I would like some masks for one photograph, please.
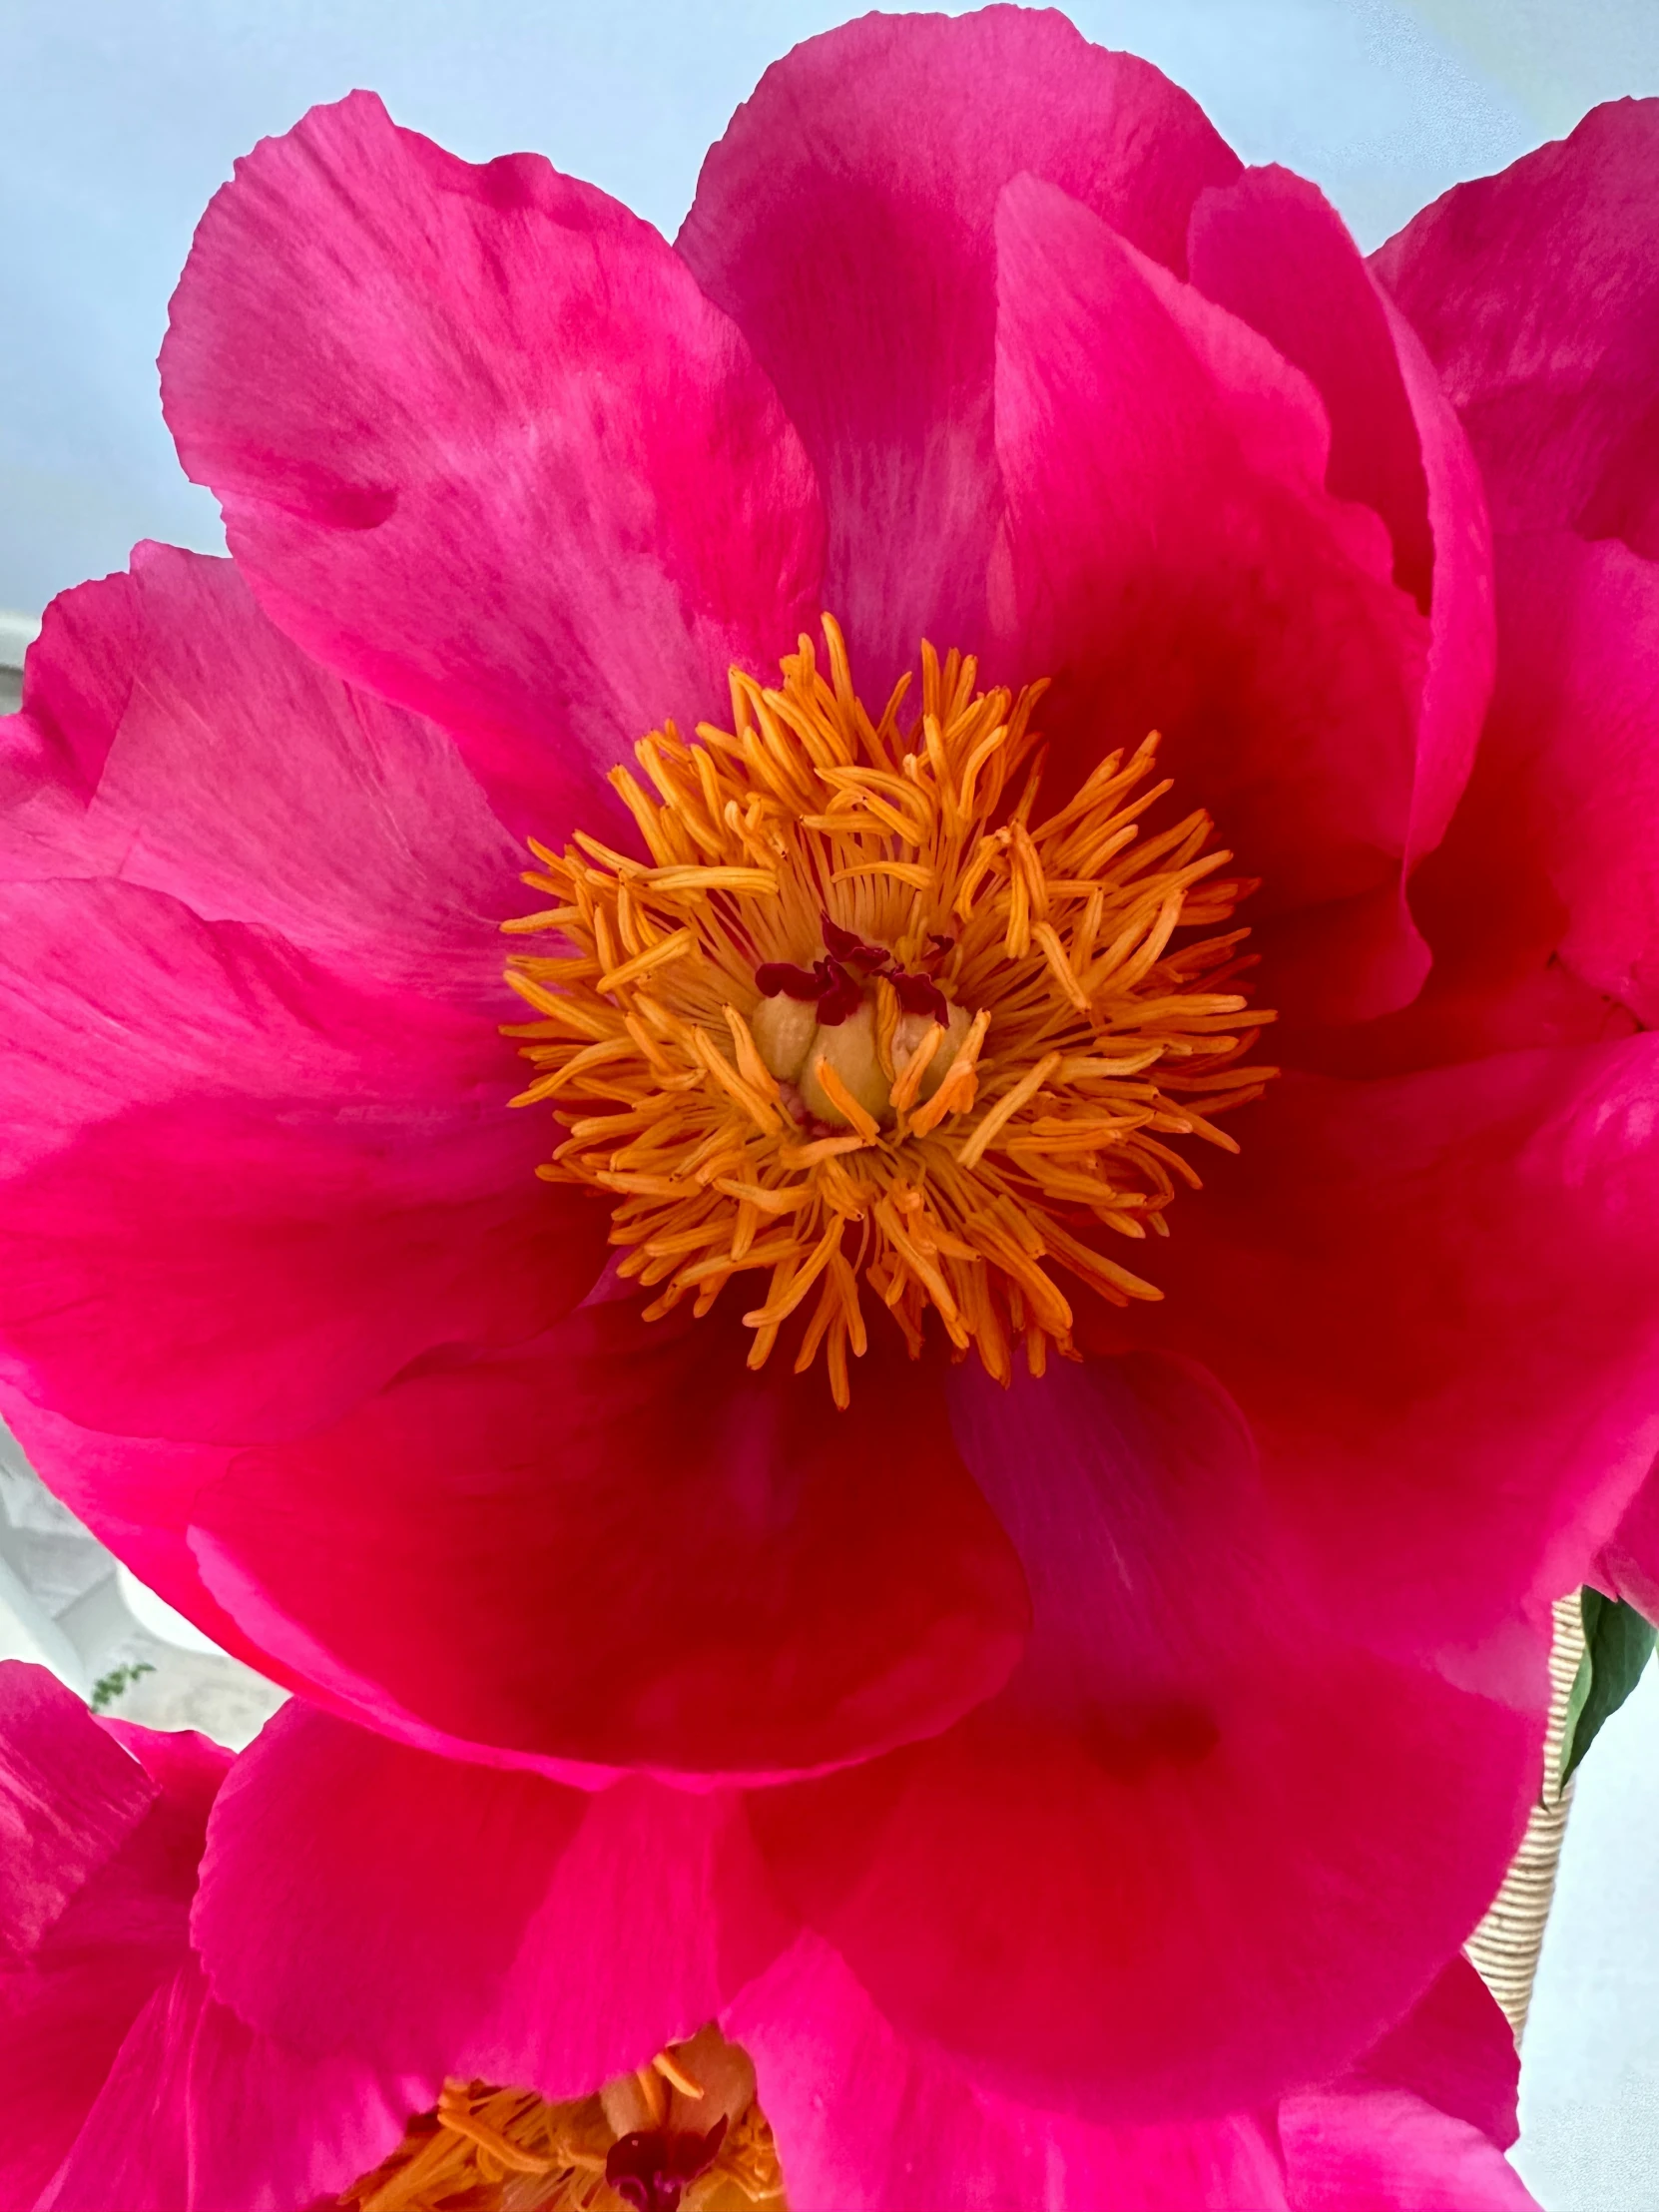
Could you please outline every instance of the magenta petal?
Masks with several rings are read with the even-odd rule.
[[[25,685],[28,707],[20,714],[0,717],[0,876],[18,871],[20,853],[38,839],[46,866],[69,812],[65,802],[71,796],[82,805],[91,797],[104,764],[107,736],[117,725],[128,704],[145,624],[140,595],[131,576],[118,573],[62,593],[47,609],[39,636],[28,652]]]
[[[338,1723],[295,1702],[282,1711],[241,1761],[215,1815],[192,1928],[216,1994],[256,2026],[313,2057],[346,2050],[383,2068],[523,2083],[553,2097],[577,2096],[700,2027],[788,1936],[766,1899],[736,1801],[720,1793],[688,1795],[634,1780],[597,1794],[433,1757]]]
[[[433,1757],[337,1722],[295,1700],[281,1710],[238,1763],[211,1822],[192,1928],[216,1996],[256,2026],[312,2055],[351,2050],[387,2067],[442,2078],[491,2012],[529,1917],[584,1811],[583,1796],[530,1774],[498,1773]]]
[[[434,1142],[421,1160],[414,1128],[400,1132],[401,1160],[387,1146],[202,1105],[129,1116],[0,1190],[0,1324],[10,1349],[9,1370],[21,1386],[84,1425],[205,1440],[280,1436],[335,1416],[435,1343],[515,1340],[575,1303],[591,1284],[603,1260],[604,1214],[589,1202],[546,1202],[524,1161],[524,1194],[499,1188],[494,1140]]]
[[[1612,1002],[1648,1027],[1659,1021],[1659,858],[1645,830],[1659,810],[1659,763],[1652,739],[1659,711],[1659,567],[1611,540],[1590,547],[1564,531],[1508,539],[1498,548],[1502,653],[1498,687],[1473,778],[1442,854],[1426,867],[1412,898],[1433,945],[1444,1011],[1425,1003],[1423,1019],[1455,1025],[1485,1045],[1554,1041],[1545,1024],[1570,983],[1582,985],[1583,1019],[1604,1025]]]
[[[0,1858],[0,1957],[11,1963],[30,1957],[73,1899],[128,1841],[159,1795],[141,1767],[96,1726],[79,1700],[43,1669],[7,1659],[0,1662],[0,1801],[3,1807],[8,1848]]]
[[[1478,472],[1462,430],[1417,340],[1377,285],[1340,218],[1317,188],[1281,169],[1249,170],[1235,185],[1200,196],[1189,239],[1193,282],[1210,297],[1251,324],[1314,382],[1331,421],[1327,486],[1338,499],[1363,501],[1382,517],[1393,541],[1393,577],[1430,619],[1430,644],[1418,725],[1408,853],[1414,857],[1438,841],[1467,776],[1491,684],[1494,654],[1490,535]]]
[[[1402,2089],[1354,2081],[1333,2090],[1307,2092],[1287,2098],[1278,2111],[1278,2128],[1292,2212],[1540,2212],[1536,2202],[1498,2148],[1467,2121],[1448,2115]]]
[[[233,553],[273,618],[328,666],[439,722],[461,742],[512,830],[558,838],[609,802],[601,779],[638,736],[673,714],[687,727],[726,707],[728,665],[769,666],[818,614],[823,527],[814,475],[769,383],[731,322],[711,306],[659,236],[604,196],[525,154],[474,167],[392,124],[374,97],[359,92],[256,148],[204,217],[177,294],[162,359],[164,407],[189,472],[222,499]]]
[[[22,714],[4,728],[14,752],[31,737],[46,773],[6,811],[0,833],[0,875],[107,876],[175,895],[203,918],[260,924],[366,984],[477,1007],[504,1019],[502,919],[528,904],[519,876],[528,858],[497,823],[451,742],[429,724],[345,684],[312,662],[265,618],[233,564],[157,545],[139,546],[129,574],[82,586],[53,602],[27,664]]]
[[[39,2204],[43,2212],[282,2212],[332,2198],[396,2147],[410,2113],[434,2102],[437,2084],[412,2077],[394,2078],[345,2052],[320,2061],[302,2058],[255,2031],[212,1997],[198,1960],[189,1956],[136,2020],[63,2170]]]
[[[196,1736],[167,1737],[129,1726],[118,1730],[95,1720],[77,1698],[39,1667],[0,1663],[0,2054],[10,2097],[8,2125],[0,2139],[0,2201],[30,2206],[70,2149],[131,2025],[186,1952],[189,1902],[209,1806],[229,1757]]]
[[[529,2082],[553,2099],[581,2095],[673,2041],[690,2037],[787,1944],[796,1931],[775,1898],[753,1844],[740,1800],[728,1793],[676,1791],[635,1778],[583,1797],[582,1820],[528,1924],[489,2034],[467,2049],[466,2064],[484,2078]]]
[[[1626,100],[1594,109],[1564,142],[1543,147],[1498,175],[1454,187],[1380,251],[1373,264],[1423,339],[1480,458],[1499,531],[1566,527],[1589,537],[1620,536],[1639,553],[1659,556],[1659,420],[1654,393],[1659,361],[1659,100]]]
[[[1506,1054],[1366,1084],[1287,1075],[1253,1114],[1239,1159],[1218,1161],[1159,1257],[1166,1303],[1134,1318],[1133,1335],[1204,1361],[1245,1413],[1278,1511],[1297,1532],[1313,1571],[1353,1621],[1410,1652],[1446,1652],[1486,1634],[1511,1610],[1577,1584],[1659,1447],[1659,1248],[1651,1233],[1659,1182],[1652,1132],[1659,1105],[1659,1040],[1646,1036],[1606,1046]]]
[[[1257,1474],[1239,1415],[1204,1379],[1173,1360],[1070,1364],[1003,1392],[967,1366],[955,1373],[952,1415],[962,1452],[1020,1552],[1033,1593],[1027,1652],[1004,1692],[936,1741],[751,1802],[756,1834],[789,1902],[836,1947],[895,2028],[943,2047],[985,2086],[1115,2124],[1242,2109],[1345,2065],[1405,2009],[1472,1926],[1506,1867],[1535,1790],[1545,1691],[1542,1639],[1515,1628],[1462,1658],[1464,1681],[1367,1649],[1343,1607],[1306,1570]]]
[[[760,2097],[777,2139],[793,2212],[913,2212],[914,2207],[1044,2207],[1046,2212],[1288,2212],[1280,2161],[1270,2132],[1248,2112],[1156,2126],[1107,2127],[1023,2103],[983,2087],[929,2043],[900,2036],[832,1947],[805,1936],[735,2004],[723,2024],[752,2053]]]
[[[1395,579],[1427,612],[1435,562],[1421,444],[1381,296],[1340,217],[1316,186],[1278,167],[1247,170],[1232,186],[1203,193],[1195,207],[1189,238],[1190,277],[1202,292],[1259,331],[1316,386],[1330,419],[1331,440],[1326,483],[1335,496],[1372,506],[1389,526]]]
[[[0,1070],[1,1317],[13,1375],[34,1396],[114,1433],[262,1436],[329,1414],[433,1343],[528,1336],[586,1293],[602,1261],[603,1212],[536,1185],[546,1132],[506,1107],[520,1072],[498,1025],[516,1004],[502,983],[501,915],[524,904],[513,851],[447,738],[315,668],[262,616],[229,563],[142,547],[131,575],[80,589],[52,609],[7,738],[49,763],[49,782],[8,821],[0,856],[0,1017],[12,1048]]]
[[[1480,2130],[1497,2147],[1507,2149],[1517,2138],[1518,2053],[1510,2024],[1473,1965],[1460,1954],[1446,1965],[1405,2019],[1367,2054],[1359,2069],[1362,2074],[1409,2091],[1426,2102]]]
[[[1141,60],[1089,45],[1060,14],[999,7],[963,17],[870,15],[803,44],[771,68],[708,157],[678,247],[710,296],[737,319],[779,390],[824,483],[830,530],[825,601],[845,623],[862,678],[877,696],[913,661],[919,638],[976,651],[985,645],[985,573],[1001,505],[991,420],[994,272],[992,222],[998,191],[1015,174],[1030,169],[1083,200],[1145,252],[1183,270],[1187,216],[1201,188],[1231,179],[1239,165],[1192,100]]]
[[[1000,1684],[1017,1654],[1026,1614],[1019,1566],[951,1447],[935,1380],[872,1350],[843,1414],[775,1362],[761,1377],[744,1374],[735,1330],[713,1321],[644,1323],[631,1301],[588,1306],[522,1353],[420,1367],[329,1430],[279,1449],[246,1453],[197,1501],[194,1540],[210,1588],[281,1656],[281,1620],[448,1737],[545,1760],[731,1778],[779,1776],[855,1757],[943,1726]]]
[[[1166,734],[1159,765],[1174,776],[1181,804],[1208,806],[1226,842],[1266,885],[1249,918],[1352,897],[1396,879],[1409,826],[1428,625],[1390,579],[1393,555],[1378,516],[1326,492],[1327,421],[1312,386],[1255,332],[1127,245],[1080,205],[1027,177],[1006,188],[999,213],[997,442],[1010,505],[1006,627],[1056,685],[1042,712],[1063,778],[1077,778],[1105,744],[1138,744],[1150,728]]]
[[[0,1081],[6,1111],[0,1145],[24,1171],[0,1182],[0,1323],[9,1377],[30,1396],[82,1423],[120,1433],[246,1439],[289,1432],[334,1414],[433,1344],[524,1338],[585,1295],[603,1261],[604,1210],[535,1181],[546,1134],[507,1107],[513,1064],[491,1021],[433,1004],[351,988],[258,929],[206,922],[169,897],[119,884],[55,882],[0,886],[9,957],[0,969],[0,1002],[13,1048]]]

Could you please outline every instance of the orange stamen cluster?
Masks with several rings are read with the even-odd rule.
[[[450,2080],[435,2109],[413,2119],[396,2151],[337,2198],[343,2212],[634,2212],[639,2197],[672,2200],[676,2212],[787,2212],[783,2177],[772,2132],[754,2098],[754,2076],[746,2057],[710,2028],[587,2098],[552,2104],[532,2091]],[[660,2130],[672,2166],[674,2143],[703,2140],[702,2119],[715,2116],[719,2146],[693,2176],[656,2191],[630,2186],[630,2168],[651,2161],[619,2156]]]
[[[798,1373],[824,1353],[835,1401],[848,1402],[848,1358],[866,1350],[866,1287],[919,1354],[929,1308],[955,1349],[1006,1382],[1017,1345],[1039,1375],[1050,1347],[1070,1354],[1074,1312],[1055,1270],[1116,1305],[1162,1295],[1101,1248],[1160,1232],[1177,1186],[1201,1179],[1171,1140],[1190,1138],[1237,1150],[1213,1117],[1258,1096],[1272,1070],[1244,1064],[1261,1022],[1235,987],[1244,930],[1174,940],[1227,922],[1251,884],[1227,875],[1203,812],[1146,836],[1140,819],[1171,787],[1150,781],[1158,739],[1102,762],[1056,813],[1037,819],[1042,760],[1030,718],[1044,687],[977,692],[974,660],[923,648],[920,715],[901,723],[907,677],[873,723],[856,697],[839,631],[827,618],[828,674],[805,637],[776,690],[732,672],[733,729],[700,726],[695,744],[668,724],[635,747],[642,776],[612,774],[649,855],[638,859],[580,832],[561,855],[537,843],[529,883],[557,902],[506,927],[561,937],[563,949],[513,955],[506,977],[538,1017],[511,1030],[538,1073],[515,1104],[551,1101],[568,1134],[540,1174],[610,1198],[621,1273],[657,1291],[653,1316],[688,1300],[704,1315],[736,1276],[764,1278],[745,1320],[757,1369],[799,1315]],[[756,973],[773,962],[807,970],[825,953],[825,923],[890,955],[890,974],[928,977],[947,1003],[949,1022],[904,1014],[888,972],[867,979],[861,1071],[835,1030],[819,1030],[796,1081],[779,1072],[777,998],[762,997]]]

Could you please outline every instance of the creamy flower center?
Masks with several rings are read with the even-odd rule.
[[[733,728],[652,732],[613,778],[651,856],[640,861],[580,831],[561,855],[537,843],[526,881],[558,902],[504,926],[563,938],[564,949],[513,954],[506,977],[539,1018],[510,1029],[538,1074],[514,1104],[551,1101],[568,1134],[539,1174],[608,1195],[622,1274],[658,1291],[652,1317],[688,1299],[705,1315],[735,1276],[762,1276],[749,1366],[762,1367],[788,1327],[801,1373],[823,1353],[836,1403],[849,1402],[848,1359],[866,1350],[866,1289],[920,1352],[929,1309],[955,1349],[1006,1382],[1019,1346],[1032,1373],[1072,1347],[1073,1311],[1062,1276],[1117,1305],[1162,1295],[1103,1248],[1161,1233],[1177,1186],[1201,1181],[1176,1139],[1236,1148],[1214,1117],[1257,1096],[1273,1070],[1247,1064],[1264,1013],[1243,1024],[1241,928],[1214,934],[1252,885],[1228,875],[1203,812],[1146,836],[1140,819],[1171,787],[1151,780],[1158,738],[1104,760],[1057,812],[1038,818],[1042,757],[1031,718],[1045,686],[977,692],[974,660],[922,647],[920,714],[903,719],[907,677],[874,722],[856,696],[839,630],[826,618],[827,673],[805,637],[775,689],[732,671]]]
[[[345,2191],[337,2202],[348,2212],[746,2212],[757,2205],[788,2212],[773,2134],[758,2106],[753,2063],[712,2026],[586,2098],[553,2104],[530,2090],[448,2081],[434,2111],[416,2116],[392,2156]]]

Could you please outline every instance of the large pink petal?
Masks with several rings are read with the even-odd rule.
[[[951,1447],[936,1377],[872,1349],[842,1415],[777,1362],[758,1378],[745,1373],[737,1328],[714,1321],[645,1323],[631,1301],[590,1305],[521,1353],[424,1364],[325,1433],[242,1457],[197,1500],[195,1541],[210,1589],[280,1656],[283,1619],[436,1730],[530,1758],[696,1775],[769,1777],[853,1758],[943,1726],[1000,1684],[1017,1654],[1027,1611],[1019,1566]]]
[[[524,2083],[554,2097],[579,2095],[699,2028],[787,1936],[764,1895],[736,1802],[722,1793],[689,1795],[634,1781],[594,1794],[432,1757],[337,1723],[296,1703],[284,1709],[241,1761],[215,1815],[193,1929],[216,1994],[254,2025],[314,2056],[346,2050],[386,2068]]]
[[[441,2079],[492,2008],[529,1916],[583,1813],[583,1796],[530,1774],[493,1773],[404,1748],[291,1701],[238,1762],[212,1822],[192,1928],[216,1996],[254,2024],[314,2055],[350,2049],[388,2066]]]
[[[1659,768],[1651,739],[1659,712],[1659,568],[1611,540],[1590,547],[1566,532],[1506,539],[1499,548],[1502,653],[1498,686],[1470,787],[1443,848],[1423,870],[1412,899],[1435,953],[1436,974],[1417,1015],[1378,1041],[1385,1052],[1449,1057],[1510,1045],[1588,1038],[1659,1019],[1659,873],[1650,827],[1659,819]]]
[[[1100,1342],[1155,1341],[1202,1360],[1244,1409],[1276,1504],[1307,1548],[1308,1570],[1361,1623],[1415,1652],[1446,1651],[1487,1633],[1516,1603],[1539,1602],[1580,1580],[1659,1446],[1659,1248],[1651,1233],[1659,1180],[1652,1130],[1659,1105],[1659,1039],[1640,1037],[1607,1046],[1505,1054],[1372,1083],[1287,1075],[1238,1127],[1243,1153],[1206,1168],[1206,1189],[1181,1202],[1159,1264],[1165,1304],[1102,1332]]]
[[[1292,2095],[1278,2109],[1278,2136],[1285,2160],[1291,2212],[1539,2212],[1539,2207],[1501,2151],[1473,2125],[1439,2110],[1403,2089],[1350,2080],[1338,2088]]]
[[[1043,2212],[1288,2212],[1280,2160],[1269,2130],[1251,2113],[1151,2126],[1106,2127],[1016,2101],[979,2085],[934,2046],[899,2035],[831,1946],[805,1936],[741,1997],[723,2024],[755,2058],[760,2101],[776,2134],[792,2212],[909,2212],[926,2207],[1043,2208]]]
[[[1003,1693],[940,1738],[854,1770],[755,1798],[750,1818],[788,1899],[840,1952],[895,2028],[941,2045],[988,2087],[1119,2124],[1242,2109],[1341,2067],[1403,2013],[1472,1925],[1503,1874],[1535,1790],[1545,1694],[1542,1636],[1515,1631],[1462,1658],[1471,1687],[1367,1648],[1341,1600],[1301,1569],[1233,1407],[1183,1364],[1145,1359],[1069,1366],[1001,1391],[964,1366],[953,1388],[953,1420],[963,1454],[1020,1551],[1033,1591],[1028,1652]]]
[[[1459,842],[1421,905],[1437,952],[1444,936],[1452,953],[1502,940],[1491,919],[1530,909],[1553,925],[1526,948],[1547,955],[1604,999],[1617,1000],[1645,1026],[1659,1025],[1659,862],[1653,839],[1659,820],[1659,567],[1612,540],[1589,547],[1563,532],[1506,540],[1500,550],[1502,649],[1499,682]]]
[[[1075,780],[1105,744],[1138,743],[1150,728],[1162,730],[1180,805],[1209,807],[1223,838],[1264,881],[1255,918],[1382,893],[1394,897],[1392,921],[1364,971],[1351,958],[1327,963],[1318,1010],[1352,1015],[1410,997],[1426,964],[1394,892],[1410,824],[1428,624],[1391,579],[1393,551],[1374,511],[1335,500],[1325,487],[1329,434],[1325,411],[1309,381],[1256,332],[1128,245],[1079,204],[1029,177],[1006,188],[998,217],[997,444],[1010,504],[1004,626],[1056,688],[1042,710],[1063,782]]]
[[[1620,536],[1638,552],[1659,556],[1659,101],[1616,102],[1591,111],[1568,139],[1527,156],[1499,175],[1454,187],[1380,251],[1373,264],[1420,334],[1467,429],[1487,479],[1497,529],[1569,528],[1589,537]]]
[[[1500,653],[1498,680],[1473,773],[1442,845],[1420,867],[1410,889],[1413,909],[1433,951],[1434,968],[1416,1003],[1372,1024],[1297,1040],[1303,1062],[1344,1074],[1393,1074],[1516,1048],[1591,1043],[1629,1034],[1659,1014],[1659,889],[1649,830],[1659,804],[1651,735],[1659,705],[1659,569],[1613,540],[1589,546],[1571,533],[1556,531],[1506,538],[1498,546]]]
[[[5,758],[36,766],[31,789],[20,790],[0,821],[0,875],[109,876],[173,894],[204,918],[261,924],[368,984],[477,1006],[504,1019],[502,918],[533,903],[518,880],[525,859],[490,812],[450,741],[428,724],[346,684],[308,660],[264,617],[233,564],[156,545],[139,546],[129,574],[82,586],[53,603],[27,665],[22,713],[2,726]]]
[[[204,217],[176,297],[162,361],[164,406],[188,470],[222,499],[232,551],[271,615],[309,651],[342,673],[439,722],[462,742],[513,830],[557,837],[606,805],[602,775],[660,720],[726,713],[728,664],[768,667],[818,615],[823,525],[812,468],[741,335],[705,298],[661,238],[613,202],[526,154],[472,167],[392,124],[376,99],[359,92],[256,148]]]
[[[1400,2088],[1477,2129],[1500,2149],[1516,2141],[1519,2056],[1510,2024],[1473,1965],[1460,1953],[1446,1965],[1406,2018],[1366,2055],[1357,2071],[1378,2081]]]
[[[995,6],[965,17],[870,15],[806,43],[772,67],[706,160],[694,206],[676,244],[710,296],[737,319],[778,388],[824,483],[830,530],[825,601],[847,625],[861,679],[876,696],[913,662],[919,637],[977,652],[986,644],[985,573],[1001,505],[990,419],[995,298],[992,218],[1001,185],[1028,168],[1084,201],[1146,253],[1183,270],[1187,216],[1198,191],[1236,175],[1238,164],[1192,101],[1143,61],[1090,46],[1060,14]]]
[[[1207,191],[1195,207],[1190,238],[1191,277],[1201,291],[1255,327],[1314,382],[1331,422],[1331,443],[1326,482],[1334,496],[1372,506],[1389,527],[1395,580],[1430,617],[1430,641],[1418,722],[1407,858],[1437,843],[1469,772],[1492,679],[1494,651],[1490,537],[1483,494],[1466,438],[1414,335],[1380,291],[1343,223],[1317,188],[1281,169],[1249,170],[1232,188]]]
[[[41,1670],[9,1662],[0,1666],[0,1824],[7,1830],[0,1918],[0,2050],[11,2101],[9,2124],[0,2139],[0,2194],[7,2204],[29,2205],[68,2152],[132,2023],[186,1952],[188,1910],[209,1807],[229,1757],[198,1737],[164,1737],[131,1726],[121,1731],[124,1751],[73,1695]]]
[[[1247,170],[1233,185],[1204,192],[1195,206],[1189,234],[1190,278],[1204,294],[1253,326],[1313,382],[1327,411],[1332,431],[1326,484],[1337,498],[1361,501],[1378,511],[1390,530],[1395,580],[1427,611],[1431,600],[1436,550],[1429,524],[1424,454],[1383,302],[1343,221],[1316,186],[1277,166]]]
[[[546,1138],[507,1106],[515,1065],[490,1020],[348,984],[250,924],[206,922],[167,895],[114,883],[41,882],[0,885],[8,957],[0,968],[0,1004],[13,1048],[0,1075],[4,1150],[20,1169],[0,1184],[0,1319],[9,1377],[29,1395],[80,1422],[119,1433],[257,1439],[328,1419],[432,1345],[525,1338],[583,1297],[602,1264],[604,1210],[537,1184],[533,1170]]]
[[[434,2102],[436,2084],[412,2076],[396,2077],[346,2052],[320,2060],[302,2057],[249,2027],[212,1997],[199,1961],[188,1956],[135,2021],[67,2161],[38,2203],[42,2212],[287,2212],[333,2196],[393,2150],[411,2113]]]

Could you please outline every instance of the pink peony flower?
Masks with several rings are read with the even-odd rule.
[[[7,2204],[31,2212],[256,2212],[334,2203],[417,2212],[483,2184],[468,2204],[727,2212],[782,2180],[793,2212],[854,2212],[863,2207],[1048,2204],[1125,2212],[1519,2212],[1532,2201],[1500,2153],[1514,2135],[1515,2054],[1504,2019],[1463,1960],[1446,1969],[1407,2020],[1344,2077],[1261,2110],[1141,2128],[1062,2119],[983,2089],[933,2047],[898,2036],[830,1943],[769,1920],[737,1860],[729,1807],[645,1783],[585,1794],[535,1776],[470,1772],[291,1704],[235,1767],[205,1740],[96,1721],[41,1669],[0,1664],[0,1803],[10,1808],[0,2006],[13,2095],[0,2164]],[[467,2085],[479,2064],[542,2088],[508,2095]],[[758,1968],[731,2002],[737,1944]],[[257,2030],[242,2012],[281,2018],[281,2034]],[[497,2199],[504,2165],[518,2195]]]
[[[1646,1036],[1645,562],[1624,546],[1503,536],[1495,577],[1482,476],[1494,436],[1542,486],[1540,447],[1637,437],[1647,355],[1574,304],[1526,307],[1445,216],[1439,267],[1406,236],[1378,265],[1445,362],[1452,331],[1511,331],[1549,396],[1512,436],[1463,400],[1312,186],[1240,165],[1184,95],[1045,14],[854,23],[779,63],[712,154],[678,246],[531,156],[463,165],[353,97],[256,150],[207,214],[173,309],[163,395],[185,462],[225,503],[231,563],[155,548],[51,609],[5,749],[0,1364],[9,1415],[50,1482],[152,1584],[235,1651],[386,1737],[355,1828],[390,1817],[406,1762],[482,1809],[517,1790],[596,1837],[646,1801],[700,1853],[729,1828],[786,1916],[975,2110],[1041,2107],[1056,2130],[1210,2122],[1339,2074],[1429,1987],[1497,1885],[1537,1782],[1545,1599],[1582,1575],[1659,1443],[1656,1066]],[[1557,153],[1564,261],[1636,248],[1648,108]],[[594,2081],[666,2035],[659,2018],[581,2065],[489,2079]],[[433,1858],[422,1908],[491,1909]],[[739,2000],[699,1985],[675,2034]],[[231,1996],[261,2033],[283,2034],[281,2005]],[[362,1983],[396,2017],[394,1959]]]

